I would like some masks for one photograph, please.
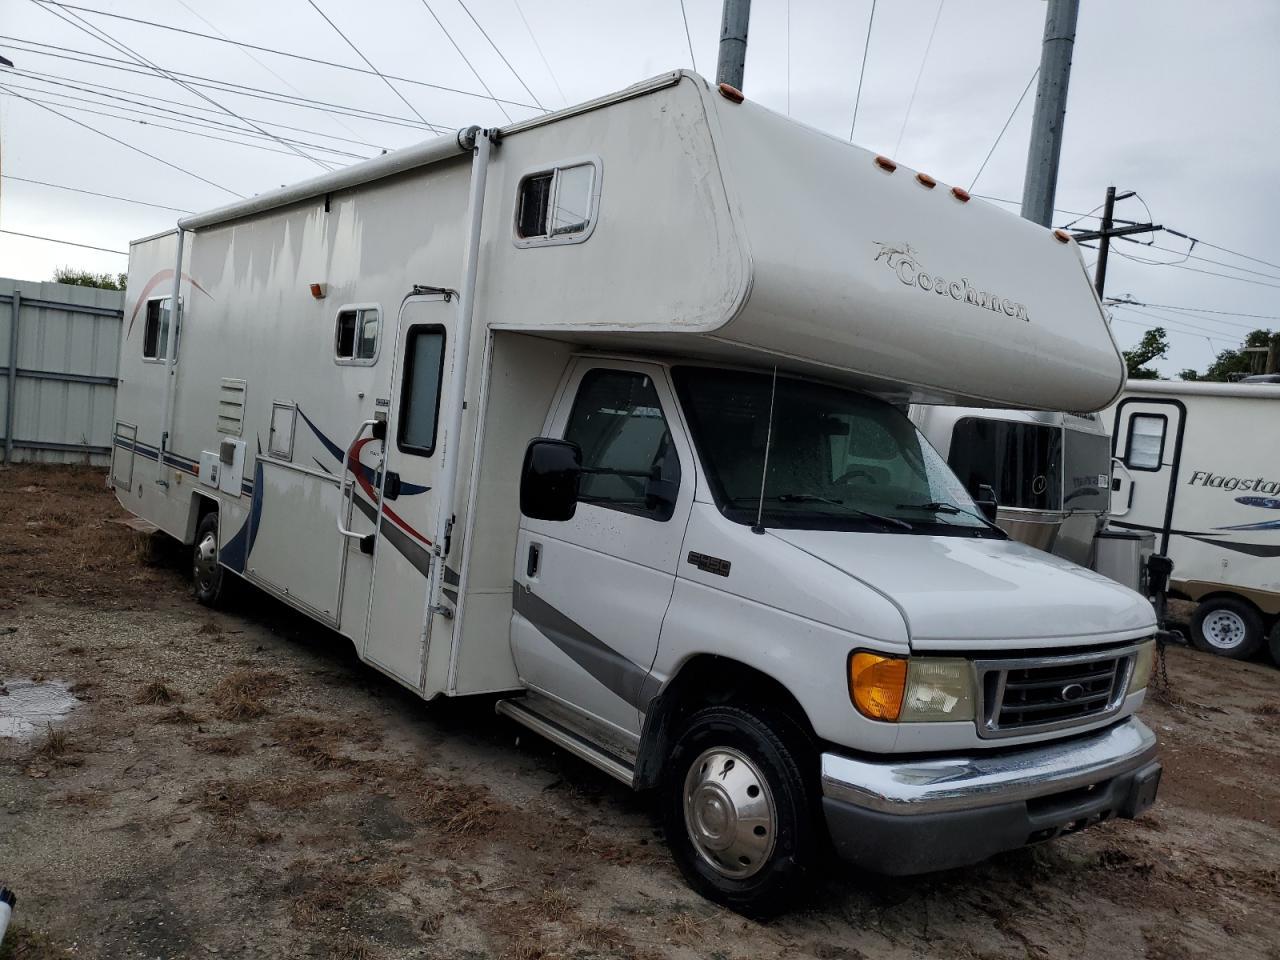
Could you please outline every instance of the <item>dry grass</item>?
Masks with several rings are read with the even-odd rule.
[[[305,761],[318,770],[326,770],[350,768],[356,764],[352,759],[339,755],[339,737],[333,729],[321,721],[305,717],[291,717],[273,725],[273,733],[289,752]]]
[[[201,752],[217,756],[239,756],[247,752],[249,746],[241,736],[215,736],[196,741],[195,748]]]
[[[48,724],[45,739],[35,752],[37,757],[47,760],[55,760],[64,756],[69,748],[69,741],[66,731],[60,729],[56,730]]]
[[[458,838],[483,834],[492,828],[497,818],[497,809],[490,799],[488,789],[463,783],[436,781],[418,788],[414,811],[416,818],[444,834]]]
[[[544,889],[531,905],[536,916],[544,921],[559,922],[564,921],[578,909],[578,901],[561,889]]]
[[[197,724],[201,722],[201,718],[193,714],[181,707],[174,707],[173,709],[166,712],[155,718],[157,722],[167,724],[188,726]]]
[[[240,721],[259,718],[270,712],[264,698],[283,689],[286,684],[284,677],[272,672],[241,669],[229,674],[216,683],[210,692],[210,698],[217,709],[217,714],[222,720]]]
[[[678,943],[690,944],[698,942],[704,939],[704,934],[702,928],[706,921],[686,912],[682,912],[674,915],[669,921],[671,939]]]
[[[182,699],[179,693],[160,680],[156,680],[147,684],[137,693],[134,702],[140,705],[166,705],[178,703]]]
[[[216,621],[209,619],[202,623],[196,632],[201,635],[210,636],[220,635],[222,632],[222,628]]]

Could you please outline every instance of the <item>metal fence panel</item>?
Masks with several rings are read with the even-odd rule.
[[[0,278],[0,442],[11,461],[108,464],[109,460],[124,296],[122,292],[47,282],[20,281]],[[15,299],[18,303],[16,351],[12,351]]]

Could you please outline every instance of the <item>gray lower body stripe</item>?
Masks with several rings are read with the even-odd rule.
[[[590,632],[516,581],[513,585],[513,608],[550,641],[595,679],[630,705],[640,710],[647,699],[644,695],[648,686],[648,671],[623,656]]]

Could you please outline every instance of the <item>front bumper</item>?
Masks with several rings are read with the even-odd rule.
[[[1079,738],[1012,750],[935,758],[870,760],[829,753],[822,756],[823,809],[837,853],[862,867],[886,874],[911,875],[975,863],[994,854],[1045,840],[1115,816],[1134,818],[1154,802],[1161,772],[1154,734],[1138,719],[1132,717],[1114,726]]]

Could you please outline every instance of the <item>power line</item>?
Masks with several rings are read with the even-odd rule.
[[[1176,318],[1167,317],[1134,308],[1132,312],[1145,317],[1159,321],[1163,324],[1176,324],[1181,327],[1199,333],[1213,335],[1222,338],[1233,336],[1238,336],[1222,330],[1202,327]]]
[[[498,98],[494,95],[477,70],[439,18],[426,0],[421,0],[423,5],[462,59],[471,71],[491,99],[496,103],[506,119],[511,122],[512,118]]]
[[[421,131],[425,126],[411,119],[356,107],[291,95],[258,87],[244,85],[172,69],[171,74],[184,78],[190,85],[281,104],[326,112],[338,110],[351,117]],[[70,48],[0,35],[0,39],[26,45],[14,48],[23,52],[153,78],[153,71],[142,69],[125,60]],[[65,51],[61,53],[48,52],[52,50]],[[364,74],[363,70],[350,68]]]
[[[791,116],[791,54],[792,50],[791,35],[791,0],[786,0],[786,107],[787,115]]]
[[[1219,351],[1208,335],[1198,334],[1183,330],[1175,329],[1165,331],[1168,333],[1191,337],[1197,339],[1205,339],[1215,357]],[[1159,327],[1137,321],[1116,317],[1114,322],[1124,323],[1134,325],[1146,330],[1165,329],[1163,326]]]
[[[689,52],[692,66],[695,72],[697,72],[696,59],[692,42],[690,30],[687,18],[687,14],[685,6],[685,0],[680,0],[680,8]]]
[[[525,82],[477,19],[471,12],[463,0],[458,0],[458,3],[508,69],[521,85],[524,90],[543,112],[548,112],[541,102]]]
[[[1214,314],[1259,319],[1276,320],[1280,321],[1280,315],[1263,315],[1233,311],[1227,311],[1215,309],[1187,307],[1182,305],[1144,303],[1136,301],[1117,301],[1117,305],[1130,302],[1137,305],[1157,308],[1204,314]]]
[[[485,100],[497,99],[502,103],[523,108],[533,109],[533,105],[516,101],[498,98],[454,87],[417,80],[393,74],[380,74],[374,70],[327,60],[218,36],[175,26],[76,5],[60,3],[62,9],[77,10],[100,16],[156,28],[221,43],[370,76],[381,76],[394,81]]]
[[[1182,319],[1192,321],[1219,324],[1226,327],[1235,327],[1247,331],[1255,329],[1255,325],[1243,324],[1211,317],[1203,317],[1193,315]],[[1157,306],[1134,300],[1117,300],[1109,298],[1105,301],[1107,306],[1128,308]]]
[[[239,52],[263,69],[296,94],[303,94],[300,90],[262,60],[247,49],[240,48]],[[194,9],[184,0],[178,0],[181,6],[225,40],[229,40],[223,32],[209,20]],[[356,131],[335,113],[330,113],[330,117],[340,126],[353,135],[356,135]]]
[[[982,199],[1020,207],[1021,201],[998,197],[990,195],[985,195],[973,193],[972,196]],[[1100,216],[1093,212],[1086,213],[1058,208],[1054,208],[1055,212],[1079,218],[1090,217],[1096,219],[1101,219]],[[1116,217],[1115,223],[1128,222],[1129,221],[1122,221]]]
[[[265,151],[284,156],[292,156],[288,152],[258,143],[253,143],[170,125],[76,105],[36,98],[24,98],[35,104],[45,106],[55,106],[78,112],[136,123],[154,129],[165,130],[202,138]],[[358,160],[369,159],[360,155],[322,147],[318,149],[341,154]],[[235,132],[247,137],[255,137],[254,132],[232,127],[224,132]],[[196,121],[185,121],[189,123],[207,126]],[[83,99],[70,97],[64,94],[56,94],[71,99]],[[11,91],[7,95],[22,96]],[[286,144],[298,141],[284,140]],[[142,111],[130,111],[138,114]],[[142,114],[149,117],[154,115]],[[216,127],[212,129],[223,129]]]
[[[1280,264],[1275,263],[1257,258],[1196,238],[1171,230],[1166,229],[1166,231],[1185,239],[1192,240],[1202,245],[1252,261],[1257,263],[1275,268],[1280,270]]]
[[[4,234],[70,246],[94,250],[128,257],[127,252],[50,237],[4,229],[0,229],[0,234]]]
[[[0,179],[37,185],[129,203],[182,213],[192,213],[190,210],[130,198],[107,194],[76,187],[7,174],[2,174]]]
[[[856,123],[868,54],[876,6],[876,0],[872,0],[864,45],[864,50],[861,64],[849,137],[849,142],[853,143],[854,130]]]
[[[271,137],[287,147],[292,152],[327,171],[332,166],[308,154],[297,147],[253,124],[209,96],[186,84],[125,44],[116,40],[100,28],[88,23],[77,13],[71,12],[69,17],[63,13],[57,0],[31,0],[35,5],[118,51],[124,53],[139,63],[150,67],[158,74],[167,78],[189,92],[260,132]]]
[[[1027,93],[1038,76],[1040,68],[1037,66],[1010,114],[976,174],[968,189],[972,191],[990,159],[1021,105]]]
[[[220,113],[210,108],[186,103],[136,91],[87,81],[73,82],[57,75],[27,70],[15,70],[14,73],[29,79],[102,97],[183,116],[193,110],[205,113]],[[318,136],[379,150],[387,149],[382,145],[321,132],[258,118],[251,118],[260,123],[291,131]],[[184,108],[179,111],[162,108],[145,101],[153,101]],[[134,100],[129,97],[139,97],[143,100]],[[41,90],[46,93],[54,92]]]
[[[560,85],[558,80],[539,43],[524,13],[519,0],[513,0],[514,5],[543,64],[557,89],[563,103],[568,105],[568,99]]]
[[[897,156],[903,139],[916,97],[923,73],[929,56],[941,15],[945,0],[939,0],[935,16],[924,52],[918,70],[898,137],[894,147],[893,156]]]
[[[325,21],[384,83],[410,110],[419,120],[431,126],[413,105],[372,63],[363,53],[347,36],[323,11],[313,0],[306,0],[309,4]],[[434,132],[441,132],[440,130],[432,127]]]
[[[1189,259],[1220,266],[1272,280],[1280,281],[1280,276],[1274,274],[1242,267],[1223,261],[1197,255],[1192,252],[1199,241],[1192,239],[1191,244],[1187,251],[1180,251],[1153,243],[1144,243],[1127,238],[1120,237],[1130,242],[1156,250],[1182,256],[1182,260],[1173,262],[1156,260],[1146,261],[1153,265],[1179,265]],[[1130,259],[1139,259],[1134,256]]]
[[[178,165],[163,159],[136,146],[74,118],[69,117],[50,106],[38,103],[23,94],[14,92],[1,83],[0,90],[4,90],[76,125],[91,131],[107,139],[211,186],[230,194],[240,199],[246,199],[243,195]]]
[[[1160,264],[1205,275],[1271,288],[1280,289],[1280,283],[1268,283],[1258,280],[1211,271],[1189,266],[1183,263],[1169,263],[1167,264]],[[1149,264],[1153,262],[1122,253],[1117,249],[1116,254],[1126,259],[1141,263]]]

